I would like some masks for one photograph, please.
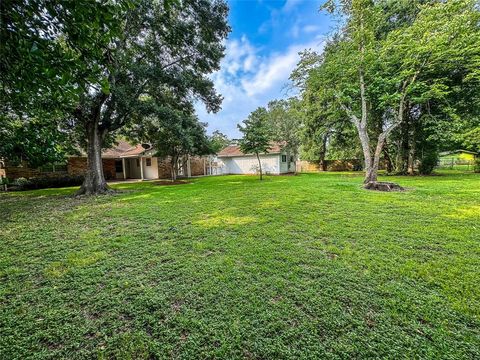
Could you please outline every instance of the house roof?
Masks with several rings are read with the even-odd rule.
[[[146,151],[150,149],[145,148],[142,144],[133,145],[125,141],[119,140],[117,145],[107,150],[103,151],[102,156],[104,158],[114,158],[131,157],[135,157],[141,155]]]
[[[220,151],[217,155],[219,157],[228,157],[247,156],[251,156],[251,154],[247,154],[243,153],[240,149],[240,146],[236,145],[229,145]],[[282,151],[280,144],[276,143],[275,143],[270,146],[270,147],[268,151],[268,154],[280,154]]]
[[[477,155],[477,153],[473,151],[466,150],[460,149],[456,150],[449,151],[441,152],[440,151],[440,156],[443,156],[458,153],[465,153],[475,155]]]

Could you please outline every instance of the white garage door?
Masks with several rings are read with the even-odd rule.
[[[222,160],[226,166],[227,170],[227,173],[234,174],[254,174],[258,172],[258,159],[254,156],[246,156],[242,157],[235,157],[223,159]],[[279,174],[279,155],[261,155],[260,158],[262,165],[262,169],[264,173]]]

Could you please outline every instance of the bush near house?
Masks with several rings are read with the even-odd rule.
[[[13,191],[19,191],[40,189],[49,188],[57,188],[66,187],[77,186],[81,185],[84,179],[84,176],[78,176],[62,175],[64,176],[50,177],[39,177],[25,178],[21,177],[12,181],[8,180],[5,182],[8,186],[8,190]]]

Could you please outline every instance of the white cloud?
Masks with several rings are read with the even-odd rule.
[[[264,106],[272,99],[286,97],[282,89],[288,81],[289,76],[299,60],[298,52],[310,47],[320,51],[324,43],[317,40],[308,43],[292,45],[283,52],[277,52],[260,57],[261,49],[253,46],[244,35],[241,39],[233,39],[228,41],[226,55],[222,62],[221,70],[212,76],[217,91],[225,97],[222,106],[222,110],[216,114],[208,114],[202,104],[197,104],[196,108],[201,120],[209,122],[209,132],[219,130],[232,137],[239,137],[239,133],[235,125],[245,119],[251,111],[260,106]]]
[[[283,6],[284,7],[277,8],[275,7],[270,9],[270,18],[263,22],[260,26],[258,30],[259,34],[264,34],[268,32],[276,29],[280,29],[284,26],[292,27],[290,35],[295,38],[299,36],[300,28],[298,24],[302,17],[298,14],[297,7],[301,2],[301,0],[287,0]],[[295,20],[295,24],[292,26],[291,24],[292,16]]]
[[[226,56],[223,61],[222,66],[229,74],[234,75],[240,70],[247,71],[252,68],[256,60],[256,50],[249,42],[246,36],[242,36],[240,40],[235,39],[227,42],[226,49]]]
[[[306,34],[317,32],[320,30],[320,27],[316,25],[307,25],[302,28],[303,32],[308,33]]]
[[[298,38],[298,37],[300,33],[300,28],[297,21],[292,27],[290,33],[290,35],[294,38]]]
[[[286,1],[281,11],[288,12],[294,9],[301,1],[302,0],[286,0]]]
[[[297,45],[289,47],[285,53],[275,53],[262,61],[255,74],[250,77],[244,77],[241,82],[244,92],[250,97],[257,96],[275,88],[281,88],[283,84],[287,81],[289,75],[299,60],[298,52],[313,45],[314,44],[309,44],[305,45]]]

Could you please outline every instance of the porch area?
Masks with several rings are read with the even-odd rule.
[[[155,157],[150,157],[139,156],[135,157],[127,157],[119,158],[115,159],[115,179],[120,180],[135,179],[144,180],[157,179],[159,178],[158,169],[158,159]]]

